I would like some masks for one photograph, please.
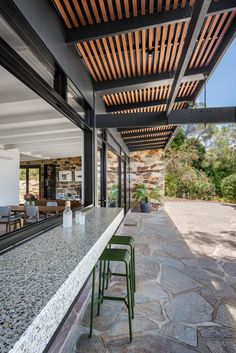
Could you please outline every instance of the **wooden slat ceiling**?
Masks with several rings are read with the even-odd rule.
[[[160,73],[168,73],[173,74],[177,69],[190,21],[183,21],[177,23],[106,37],[75,44],[77,49],[94,81],[98,82],[123,79]],[[66,27],[70,29],[93,25],[104,22],[117,21],[126,18],[151,14],[169,11],[188,6],[191,10],[195,4],[195,0],[64,0],[53,0],[56,7]],[[229,11],[206,17],[189,63],[189,69],[208,68],[229,27],[235,19],[236,11]],[[149,88],[123,92],[103,95],[102,99],[107,107],[116,106],[116,114],[127,112],[145,112],[166,111],[166,104],[146,106],[141,108],[124,109],[125,104],[145,102],[151,102],[168,99],[171,89],[170,85]],[[188,108],[188,101],[198,94],[200,81],[183,82],[179,89],[177,98],[183,98],[182,102],[174,104],[173,109],[183,109]],[[213,0],[220,2],[225,0]],[[122,109],[118,109],[121,104]]]

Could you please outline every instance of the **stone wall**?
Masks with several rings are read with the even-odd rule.
[[[144,184],[147,188],[149,192],[156,186],[159,188],[161,197],[159,198],[162,204],[164,200],[164,150],[147,150],[145,151],[132,152],[130,155],[130,178],[131,196],[133,191],[135,184]],[[134,205],[134,202],[131,203]]]
[[[39,160],[21,163],[21,166],[30,165],[36,165],[41,167],[41,197],[43,197],[44,193],[44,165],[48,164],[52,164],[56,165],[56,194],[61,193],[66,193],[64,194],[70,193],[80,195],[81,193],[81,182],[77,182],[73,181],[75,180],[74,174],[75,170],[81,171],[82,165],[82,161],[81,157],[71,157],[69,158],[54,159],[46,160]],[[65,182],[59,181],[59,171],[72,171],[72,181],[70,182]]]

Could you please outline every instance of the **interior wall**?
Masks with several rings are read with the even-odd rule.
[[[18,205],[19,201],[19,166],[20,162],[19,157],[19,149],[13,149],[11,150],[0,150],[0,167],[1,165],[0,172],[0,206],[14,205]]]
[[[144,184],[149,192],[155,187],[158,187],[160,192],[161,197],[160,198],[160,202],[163,203],[164,199],[164,151],[160,149],[161,150],[149,150],[133,152],[130,153],[130,181],[131,197],[135,186],[135,184]],[[134,200],[132,199],[131,207],[134,207]]]
[[[56,194],[63,193],[73,193],[80,194],[82,187],[82,182],[75,182],[75,178],[74,171],[82,171],[82,160],[81,156],[77,157],[72,157],[56,159],[39,160],[24,162],[21,163],[22,166],[29,165],[34,165],[41,166],[41,198],[43,198],[44,192],[44,164],[52,164],[56,165]],[[59,180],[59,171],[72,171],[72,181],[65,182]]]

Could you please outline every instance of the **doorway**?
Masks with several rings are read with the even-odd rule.
[[[19,202],[20,204],[24,203],[24,196],[26,193],[30,193],[34,195],[39,195],[40,197],[40,192],[41,172],[41,167],[39,166],[22,166],[20,167],[19,180],[19,189],[20,187],[19,194]]]

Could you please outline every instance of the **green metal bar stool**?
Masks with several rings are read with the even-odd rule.
[[[132,284],[132,291],[135,292],[136,292],[136,283],[135,264],[135,241],[133,237],[131,236],[125,235],[119,236],[121,235],[113,235],[110,241],[109,242],[109,246],[111,249],[111,245],[118,245],[127,246],[130,248],[131,256],[131,266]],[[107,277],[106,286],[106,290],[108,287],[108,283],[109,277]],[[107,270],[109,271],[109,261]]]
[[[95,279],[96,273],[95,266],[93,270],[92,291],[91,307],[90,320],[90,332],[89,337],[93,336],[92,335],[93,327],[93,318],[94,306],[97,305],[97,314],[99,317],[100,311],[100,307],[104,300],[124,301],[128,309],[129,332],[130,340],[132,342],[132,319],[134,316],[134,311],[132,298],[131,283],[132,279],[131,272],[131,255],[129,251],[125,249],[112,249],[106,248],[100,257],[99,262],[99,282],[98,297],[95,301]],[[112,296],[105,295],[105,282],[107,277],[112,275],[121,276],[126,277],[127,295],[126,297]],[[106,270],[106,261],[113,262],[121,262],[125,264],[125,273],[114,273],[110,272],[109,275]]]

